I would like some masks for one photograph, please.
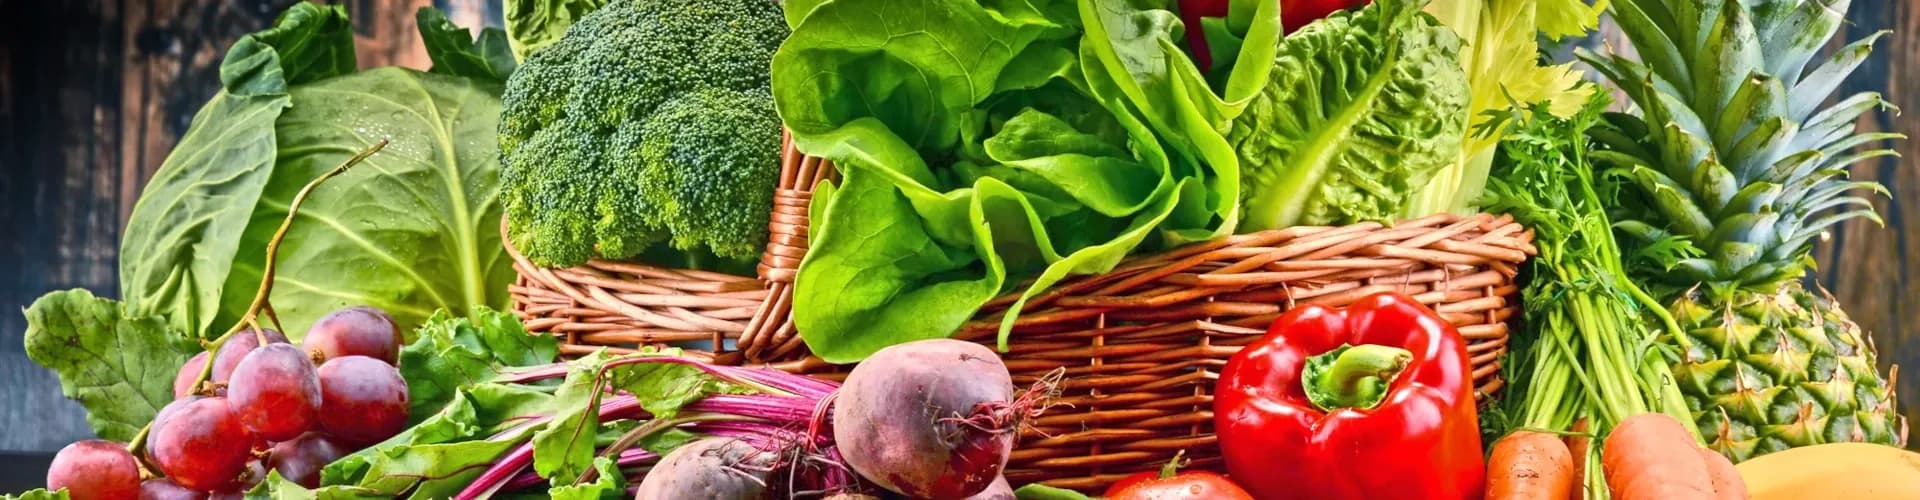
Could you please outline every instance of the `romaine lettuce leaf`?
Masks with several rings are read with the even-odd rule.
[[[1342,11],[1305,26],[1281,41],[1268,85],[1235,122],[1228,137],[1235,145],[1241,166],[1243,232],[1290,227],[1394,219],[1433,173],[1455,160],[1464,137],[1469,96],[1464,74],[1458,62],[1460,38],[1406,0],[1381,0],[1357,11]]]

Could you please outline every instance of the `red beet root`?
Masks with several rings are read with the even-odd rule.
[[[1032,400],[1014,397],[1014,387],[1006,369],[996,354],[979,344],[941,339],[906,343],[881,350],[858,365],[840,388],[833,413],[834,437],[846,462],[858,473],[886,489],[917,498],[962,499],[982,492],[998,479],[1012,449],[1017,427],[1030,411]]]

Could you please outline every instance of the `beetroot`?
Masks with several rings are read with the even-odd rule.
[[[679,447],[670,452],[649,471],[638,487],[635,499],[682,499],[749,500],[769,497],[769,483],[773,477],[776,454],[760,450],[740,440],[728,438],[706,438]]]
[[[864,477],[887,489],[907,496],[938,500],[965,499],[988,488],[1000,475],[1014,444],[1018,427],[1032,405],[1023,398],[1014,402],[1015,389],[1006,368],[995,353],[980,345],[956,340],[940,339],[906,343],[882,349],[856,366],[839,390],[833,412],[833,436],[847,464]]]

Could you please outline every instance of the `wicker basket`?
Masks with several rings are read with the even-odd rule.
[[[507,248],[519,277],[509,289],[517,312],[530,331],[561,335],[564,355],[580,355],[602,348],[624,353],[643,345],[696,345],[687,354],[724,365],[804,358],[806,351],[790,320],[792,284],[799,263],[807,248],[807,211],[815,185],[836,175],[831,163],[796,152],[789,136],[783,139],[780,177],[773,200],[769,244],[760,261],[757,278],[598,259],[567,269],[546,269],[533,264],[508,243]],[[503,218],[501,230],[505,239],[506,224]]]
[[[1500,389],[1499,362],[1508,342],[1507,321],[1519,312],[1514,281],[1519,265],[1532,254],[1531,233],[1507,217],[1438,215],[1388,226],[1367,223],[1338,227],[1297,227],[1236,236],[1127,260],[1110,273],[1068,279],[1030,301],[1014,324],[1004,359],[1018,384],[1028,384],[1061,367],[1067,370],[1061,402],[1024,433],[1005,473],[1013,484],[1038,483],[1086,491],[1101,489],[1129,473],[1155,469],[1183,449],[1198,468],[1219,470],[1220,460],[1212,430],[1211,389],[1220,367],[1243,345],[1257,339],[1273,319],[1296,304],[1345,305],[1374,292],[1404,292],[1435,309],[1467,336],[1479,397]],[[562,335],[566,353],[580,354],[604,347],[619,351],[640,345],[697,342],[710,349],[688,353],[719,363],[761,365],[833,379],[843,378],[846,369],[808,355],[791,322],[792,282],[807,243],[806,209],[814,184],[835,174],[827,162],[798,154],[788,144],[771,227],[773,236],[759,268],[759,279],[607,261],[561,270],[540,269],[509,248],[521,277],[512,288],[516,308],[531,330]],[[993,300],[955,336],[994,346],[1003,314],[1016,297]],[[732,339],[737,349],[722,349]]]
[[[1025,434],[1008,464],[1007,479],[1016,484],[1037,482],[1078,490],[1098,490],[1130,473],[1154,469],[1184,449],[1197,467],[1219,470],[1219,454],[1212,428],[1212,385],[1229,356],[1264,334],[1267,326],[1284,311],[1297,304],[1346,305],[1373,292],[1404,292],[1439,312],[1467,338],[1479,397],[1500,389],[1499,362],[1508,342],[1507,320],[1519,313],[1513,276],[1533,250],[1530,233],[1507,217],[1434,216],[1386,227],[1371,223],[1337,227],[1299,227],[1236,236],[1128,261],[1110,273],[1065,282],[1031,301],[1016,320],[1004,360],[1018,383],[1029,383],[1065,366],[1064,397]],[[994,344],[1001,317],[1012,296],[994,302],[957,337]]]

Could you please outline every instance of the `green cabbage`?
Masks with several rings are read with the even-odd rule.
[[[371,305],[389,311],[407,332],[438,308],[464,314],[478,306],[506,306],[506,286],[514,274],[499,239],[500,206],[495,197],[499,167],[493,145],[500,107],[500,79],[511,66],[497,32],[473,40],[465,29],[450,29],[437,11],[422,11],[420,18],[436,68],[430,73],[390,67],[355,73],[351,29],[344,8],[299,3],[288,10],[275,27],[243,38],[229,52],[221,68],[224,89],[201,112],[137,201],[121,246],[122,294],[132,315],[164,317],[170,329],[204,337],[220,334],[242,315],[258,287],[267,243],[295,192],[317,175],[383,138],[392,141],[380,154],[313,191],[279,249],[272,304],[289,336],[298,337],[321,315],[350,305]]]
[[[1357,11],[1342,11],[1303,27],[1281,41],[1267,86],[1233,124],[1228,136],[1240,158],[1243,232],[1307,225],[1341,224],[1367,220],[1393,221],[1435,171],[1456,161],[1465,134],[1468,88],[1458,57],[1461,42],[1455,34],[1407,0],[1381,0]]]

